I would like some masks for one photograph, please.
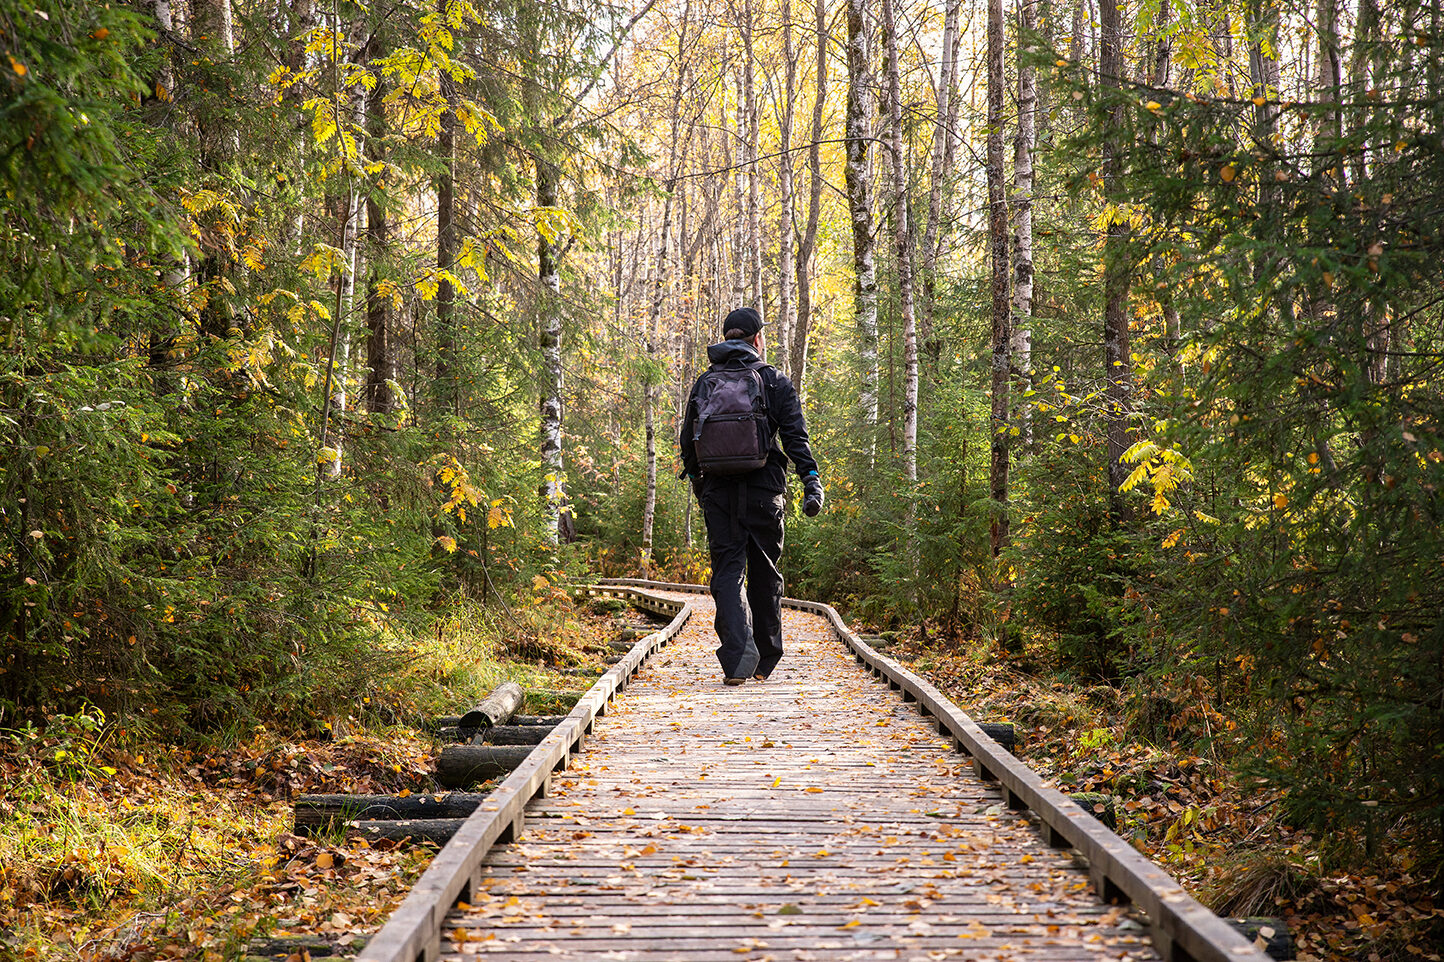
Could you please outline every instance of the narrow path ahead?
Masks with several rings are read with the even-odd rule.
[[[683,633],[640,672],[597,724],[583,754],[554,779],[550,796],[530,803],[523,842],[493,849],[472,902],[451,911],[443,928],[443,958],[495,954],[508,959],[712,960],[904,959],[1043,960],[1156,959],[1143,928],[1097,898],[1087,874],[1002,803],[1001,793],[980,781],[916,710],[858,666],[819,616],[785,610],[786,657],[768,683],[724,688],[715,656],[710,598],[678,595],[692,602],[697,612]]]

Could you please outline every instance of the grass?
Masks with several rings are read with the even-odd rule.
[[[217,962],[237,956],[252,936],[289,930],[364,937],[380,925],[431,857],[424,849],[390,849],[334,834],[312,839],[291,835],[290,797],[303,792],[385,793],[429,790],[435,743],[417,731],[427,718],[465,710],[504,680],[553,693],[590,682],[554,669],[600,662],[613,622],[575,607],[558,589],[538,588],[533,603],[510,610],[459,604],[423,631],[380,625],[371,664],[337,666],[339,676],[365,679],[343,708],[316,716],[235,720],[228,729],[170,745],[94,708],[51,718],[43,728],[0,732],[0,957],[52,962],[105,959],[133,962],[183,958]]]

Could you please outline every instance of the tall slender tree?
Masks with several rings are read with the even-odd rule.
[[[905,476],[911,481],[917,481],[918,382],[918,359],[917,328],[914,298],[913,252],[909,222],[907,179],[903,141],[901,84],[894,0],[882,0],[882,12],[887,62],[889,141],[893,178],[893,215],[899,290],[899,299],[903,325],[904,357],[903,443],[902,450]]]
[[[1008,515],[1010,434],[1009,427],[1011,308],[1009,297],[1008,217],[1004,163],[1004,135],[1005,37],[1002,0],[989,0],[987,18],[987,169],[991,279],[992,329],[990,445],[990,497],[994,504],[990,526],[990,548],[995,557],[1009,542],[1009,519]]]
[[[848,80],[846,181],[853,242],[854,284],[854,319],[858,340],[858,361],[860,369],[859,404],[865,446],[869,463],[874,459],[879,405],[878,297],[873,228],[871,155],[873,102],[870,75],[870,44],[866,0],[847,0],[848,43],[847,48]]]
[[[1018,120],[1014,143],[1013,220],[1013,310],[1011,344],[1011,361],[1017,389],[1015,420],[1019,433],[1019,455],[1025,454],[1032,446],[1031,404],[1027,396],[1032,384],[1032,323],[1034,286],[1033,231],[1034,148],[1036,139],[1037,86],[1035,72],[1028,50],[1036,27],[1037,0],[1018,0],[1017,79]]]
[[[1127,305],[1132,274],[1127,260],[1128,220],[1116,209],[1109,218],[1104,254],[1104,313],[1103,322],[1107,469],[1110,497],[1110,511],[1116,520],[1125,514],[1121,488],[1128,472],[1121,458],[1129,445],[1133,387]],[[1099,82],[1105,96],[1114,99],[1108,111],[1103,147],[1102,177],[1105,200],[1112,205],[1123,200],[1123,163],[1128,146],[1124,141],[1124,108],[1118,93],[1126,80],[1122,27],[1121,0],[1100,0],[1100,41]]]

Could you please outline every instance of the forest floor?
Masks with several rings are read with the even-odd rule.
[[[432,764],[440,743],[409,725],[332,725],[332,735],[279,734],[260,726],[222,746],[195,743],[180,747],[122,736],[93,714],[52,718],[46,728],[0,735],[0,960],[144,962],[182,958],[213,962],[240,957],[253,938],[322,935],[343,954],[377,930],[430,861],[435,850],[333,834],[305,838],[292,833],[292,798],[303,793],[401,794],[436,790]],[[493,684],[510,677],[530,691],[523,712],[550,713],[570,707],[565,691],[583,691],[604,668],[608,640],[617,638],[620,620],[575,608],[563,611],[566,650],[531,647],[509,654],[488,643],[459,646],[490,662],[483,671],[469,671],[472,686],[447,684],[448,703],[428,706],[437,715],[463,712]],[[425,714],[412,705],[407,713],[418,726]],[[572,671],[551,671],[547,665],[560,662]]]
[[[1328,841],[1284,824],[1277,816],[1279,793],[1253,788],[1218,753],[1189,751],[1190,732],[1171,729],[1166,718],[1152,719],[1150,738],[1140,737],[1137,705],[1128,705],[1122,691],[1109,685],[1066,683],[1039,666],[1047,656],[1030,648],[1026,660],[1001,660],[990,645],[940,642],[936,630],[929,641],[904,637],[886,652],[924,675],[979,721],[1014,723],[1019,742],[1017,754],[1044,776],[1055,778],[1065,791],[1102,793],[1115,798],[1119,833],[1186,885],[1194,895],[1221,915],[1281,917],[1292,931],[1298,960],[1357,960],[1361,962],[1437,962],[1444,951],[1444,909],[1433,901],[1428,880],[1411,873],[1413,862],[1407,851],[1379,857],[1365,870],[1343,870],[1330,863]],[[1197,727],[1228,724],[1200,709],[1189,717]]]

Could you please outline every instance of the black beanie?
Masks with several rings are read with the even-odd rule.
[[[750,307],[743,307],[731,311],[726,317],[722,326],[724,337],[729,331],[740,330],[746,338],[755,335],[761,328],[763,324],[762,319],[758,311]]]

